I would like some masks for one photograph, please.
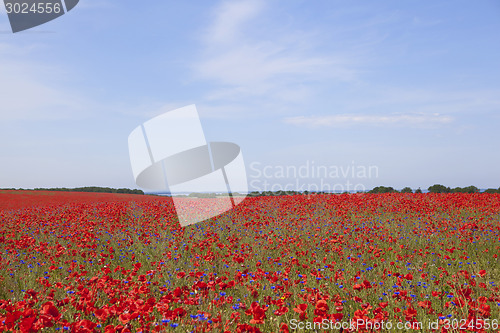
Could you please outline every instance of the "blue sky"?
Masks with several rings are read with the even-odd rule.
[[[149,2],[82,0],[71,12],[51,22],[24,32],[12,34],[4,7],[0,7],[0,187],[73,187],[90,185],[135,188],[128,154],[127,137],[135,127],[154,116],[185,105],[196,104],[208,141],[230,141],[241,145],[252,190],[263,190],[262,173],[267,166],[268,183],[285,185],[297,180],[279,173],[279,169],[318,166],[341,170],[377,167],[377,173],[370,176],[351,175],[325,178],[322,182],[332,184],[357,184],[368,189],[379,185],[422,188],[438,183],[453,187],[473,185],[483,188],[500,187],[500,79],[500,5],[498,1],[257,1],[190,2],[156,1]],[[320,180],[310,176],[299,179],[302,185],[318,184]]]

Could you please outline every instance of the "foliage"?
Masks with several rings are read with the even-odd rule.
[[[34,191],[51,191],[74,192],[84,192],[107,193],[112,193],[133,194],[145,194],[142,190],[137,189],[119,188],[118,189],[114,188],[105,187],[89,186],[90,187],[67,188],[35,188]],[[19,189],[22,190],[24,189]]]
[[[450,188],[440,184],[434,184],[428,188],[428,191],[431,193],[450,193],[451,191],[451,189]]]
[[[380,186],[376,187],[368,192],[371,193],[388,193],[397,192],[394,188],[390,187],[382,186]]]
[[[480,190],[476,187],[471,185],[463,188],[457,187],[453,189],[452,190],[453,193],[478,193],[479,191]]]

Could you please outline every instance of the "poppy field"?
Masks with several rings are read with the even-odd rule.
[[[422,331],[427,332],[500,332],[500,194],[408,194],[404,193],[276,196],[247,198],[232,210],[209,220],[185,227],[179,225],[171,199],[156,196],[59,193],[21,201],[15,191],[0,193],[0,331],[38,332],[320,332]]]

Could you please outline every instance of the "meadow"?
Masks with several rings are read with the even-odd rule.
[[[3,191],[0,196],[0,331],[31,332],[290,332],[298,331],[323,332],[421,331],[426,332],[500,332],[500,265],[498,259],[500,248],[500,194],[408,194],[404,193],[276,196],[247,198],[234,209],[218,217],[184,228],[179,225],[171,200],[161,197],[118,194],[23,192]]]

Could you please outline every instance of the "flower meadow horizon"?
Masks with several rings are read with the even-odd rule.
[[[500,248],[500,194],[411,194],[407,193],[248,197],[232,210],[203,222],[186,226],[180,226],[171,198],[145,195],[95,195],[93,202],[89,193],[40,192],[21,193],[42,199],[29,201],[22,208],[16,198],[22,191],[11,191],[0,198],[0,257],[0,331],[36,332],[45,329],[80,332],[289,332],[310,327],[333,331],[360,332],[399,330],[408,326],[426,332],[466,330],[475,332],[498,331],[500,311],[498,256]]]

